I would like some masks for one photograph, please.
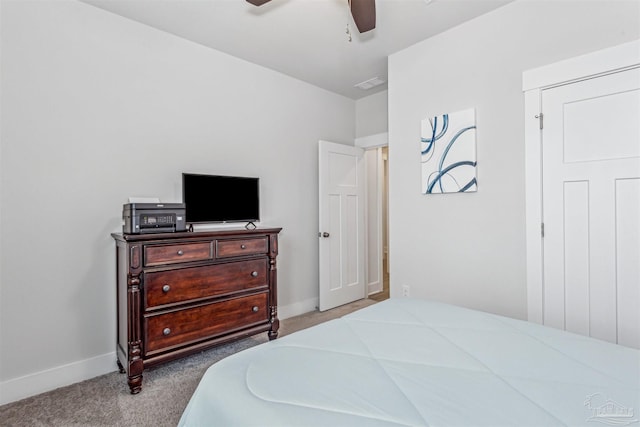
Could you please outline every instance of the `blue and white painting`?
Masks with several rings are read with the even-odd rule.
[[[461,111],[423,119],[421,126],[422,194],[465,192],[477,192],[476,165],[476,136],[475,113],[474,108]]]

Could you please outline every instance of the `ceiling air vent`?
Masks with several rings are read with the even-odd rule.
[[[378,77],[373,77],[375,78],[372,78],[357,84],[354,86],[356,87],[363,90],[368,90],[384,83],[386,82]]]

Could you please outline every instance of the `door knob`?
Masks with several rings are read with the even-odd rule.
[[[322,235],[322,237],[326,238],[330,236],[331,235],[327,232],[323,232]]]

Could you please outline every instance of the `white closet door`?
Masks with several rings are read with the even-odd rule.
[[[609,341],[640,348],[640,72],[638,68],[544,90],[542,94],[543,129],[542,134],[544,251],[544,324]]]

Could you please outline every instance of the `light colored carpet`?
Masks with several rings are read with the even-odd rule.
[[[0,406],[0,426],[19,427],[58,426],[62,427],[135,426],[176,426],[189,399],[207,368],[217,361],[237,352],[268,341],[267,334],[263,333],[255,336],[210,349],[197,354],[144,371],[142,392],[136,395],[130,395],[125,375],[114,372],[5,405]],[[324,312],[316,311],[287,319],[281,321],[279,336],[287,335],[325,321],[336,318],[375,303],[373,299],[364,299]]]

